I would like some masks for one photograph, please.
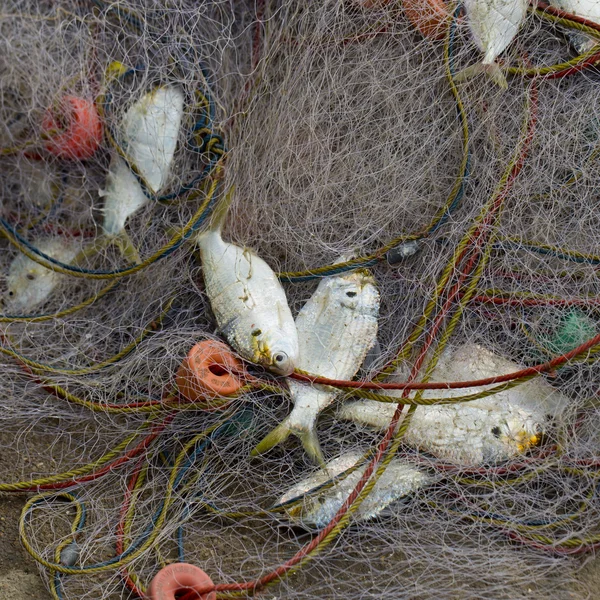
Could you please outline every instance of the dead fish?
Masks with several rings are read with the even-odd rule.
[[[28,313],[47,299],[64,276],[40,265],[23,254],[19,254],[11,263],[7,280],[7,300],[5,304],[5,312],[13,314]],[[58,238],[48,238],[33,242],[33,245],[42,252],[63,263],[70,264],[77,255],[77,250],[74,244]]]
[[[471,466],[502,461],[521,454],[540,441],[542,433],[548,428],[551,418],[556,417],[566,406],[568,399],[541,378],[535,378],[517,386],[477,400],[447,405],[419,406],[414,412],[404,438],[406,443],[450,462]],[[433,382],[474,380],[511,373],[521,369],[520,365],[499,356],[476,344],[466,344],[457,348],[444,351],[431,377]],[[339,408],[337,416],[344,420],[350,420],[378,429],[386,429],[398,405],[366,400],[348,402]],[[424,391],[423,398],[452,398],[482,391],[492,386],[477,388]],[[393,396],[401,396],[401,391],[388,393]]]
[[[163,86],[147,94],[127,111],[122,121],[120,145],[132,163],[131,167],[117,152],[112,157],[104,191],[100,190],[99,195],[104,198],[104,206],[102,210],[104,217],[102,226],[105,234],[119,244],[124,254],[129,256],[133,262],[139,262],[139,257],[125,231],[126,220],[150,201],[132,167],[136,169],[150,193],[157,193],[164,185],[168,177],[175,149],[183,112],[184,95],[178,87]]]
[[[455,79],[459,81],[467,79],[481,72],[485,72],[496,84],[505,89],[509,86],[504,75],[495,61],[511,42],[518,32],[526,15],[528,0],[465,0],[465,7],[470,31],[478,48],[484,55],[481,63],[468,67],[456,75]]]
[[[313,490],[354,466],[364,455],[365,451],[352,451],[331,461],[323,468],[295,485],[277,501],[281,505],[306,495],[302,502],[286,510],[291,520],[299,522],[308,527],[322,528],[333,518],[361,478],[368,462],[358,468],[344,479],[329,487],[308,495]],[[378,515],[390,504],[434,482],[436,478],[394,457],[366,498],[362,502],[354,516],[356,520],[363,521],[373,518]]]
[[[360,368],[369,350],[376,342],[379,307],[379,295],[372,274],[365,268],[348,273],[322,279],[314,293],[301,310],[296,319],[300,352],[297,367],[312,374],[335,379],[352,379]],[[253,451],[252,455],[263,453],[284,440],[292,433],[299,437],[307,453],[320,464],[324,462],[316,431],[316,420],[319,413],[333,402],[339,391],[329,387],[290,380],[289,387],[294,406],[290,415],[261,441]]]
[[[549,4],[569,13],[586,19],[595,23],[600,23],[600,4],[595,0],[551,0]],[[583,54],[588,52],[599,43],[599,40],[572,29],[565,29],[566,36],[578,54]]]
[[[198,235],[196,242],[199,247],[206,290],[219,327],[229,343],[246,360],[259,364],[280,375],[288,375],[293,372],[298,361],[298,337],[296,327],[282,286],[277,277],[267,263],[250,250],[224,241],[221,236],[222,225],[227,213],[228,202],[223,202],[217,208],[209,230]]]
[[[165,185],[174,155],[184,109],[184,95],[180,88],[175,86],[162,86],[145,95],[126,112],[122,124],[122,147],[135,166],[152,193],[158,193]]]

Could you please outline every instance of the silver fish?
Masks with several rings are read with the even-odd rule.
[[[600,3],[596,0],[551,0],[549,4],[574,15],[582,17],[595,23],[600,23]],[[570,29],[566,29],[566,34],[571,44],[578,54],[583,54],[589,51],[600,42],[599,40],[580,32]]]
[[[246,360],[260,364],[279,375],[288,375],[293,372],[298,361],[298,337],[296,328],[282,285],[268,264],[250,250],[224,241],[221,236],[221,229],[228,207],[225,203],[218,207],[209,230],[200,234],[196,240],[199,247],[206,290],[218,325],[230,344]]]
[[[11,263],[7,280],[7,299],[5,303],[5,312],[15,314],[23,312],[27,313],[45,301],[60,282],[62,275],[40,265],[23,254],[19,254]],[[61,262],[68,264],[72,262],[77,255],[77,250],[73,244],[58,238],[48,238],[32,243],[42,252]]]
[[[481,72],[485,72],[502,88],[508,87],[505,77],[496,62],[497,57],[506,49],[518,32],[527,12],[528,0],[465,0],[465,6],[469,28],[477,46],[484,55],[481,63],[468,67],[455,76],[458,81],[466,79]]]
[[[184,99],[182,91],[178,87],[164,86],[144,95],[141,99],[131,106],[122,119],[119,142],[152,194],[159,192],[166,183],[173,158],[183,112]],[[104,198],[104,218],[102,227],[106,235],[114,239],[122,245],[122,250],[137,262],[139,258],[125,232],[126,220],[150,201],[137,178],[120,154],[115,153],[111,160],[104,190],[99,190],[99,195]]]
[[[376,343],[379,296],[373,277],[368,270],[362,269],[345,274],[322,279],[314,293],[301,310],[296,319],[300,352],[298,368],[323,377],[346,380],[355,377],[369,350]],[[333,402],[339,391],[329,387],[290,380],[289,386],[294,408],[288,417],[262,440],[251,453],[255,455],[265,452],[293,434],[299,437],[307,453],[320,464],[324,462],[316,432],[316,420],[319,413]]]
[[[354,516],[356,520],[362,521],[370,519],[378,515],[391,503],[435,481],[434,477],[409,465],[394,457],[388,466],[366,498],[362,502]],[[308,527],[322,528],[332,519],[360,480],[368,463],[366,463],[330,488],[318,491],[308,496],[301,502],[286,511],[291,520],[299,522]],[[331,461],[323,468],[292,487],[278,501],[279,506],[301,497],[357,464],[365,452],[353,451]]]
[[[174,155],[184,108],[184,95],[180,88],[175,86],[162,86],[146,94],[127,111],[123,119],[122,128],[123,138],[122,142],[123,148],[152,192],[157,193],[162,189],[166,182]]]
[[[505,460],[522,453],[540,441],[541,435],[549,426],[549,418],[558,416],[569,400],[541,378],[536,378],[491,396],[468,402],[445,405],[419,406],[414,412],[404,438],[407,443],[445,460],[470,466]],[[467,344],[460,347],[444,351],[432,374],[431,381],[464,381],[502,375],[521,370],[520,366],[476,344]],[[388,427],[397,405],[366,400],[345,403],[337,412],[337,417],[380,429]],[[424,391],[423,397],[450,398],[475,393],[493,386],[477,388]],[[402,392],[388,392],[393,396],[400,396]]]

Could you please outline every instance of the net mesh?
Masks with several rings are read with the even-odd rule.
[[[465,598],[592,598],[595,587],[586,562],[600,540],[598,501],[598,370],[593,339],[599,333],[597,304],[600,252],[598,199],[600,115],[596,104],[598,75],[593,65],[571,72],[579,59],[572,46],[573,22],[532,7],[515,41],[500,58],[510,84],[505,92],[483,76],[456,84],[452,75],[481,59],[459,6],[446,22],[441,40],[422,37],[399,2],[209,1],[33,2],[4,0],[0,23],[1,272],[3,299],[0,394],[2,493],[28,493],[19,532],[54,598],[109,600],[142,596],[159,568],[177,560],[199,565],[219,586],[219,597],[262,591],[269,598]],[[311,295],[319,277],[359,266],[371,266],[381,295],[378,340],[381,351],[362,373],[366,381],[401,368],[394,380],[427,379],[443,348],[475,343],[523,368],[555,362],[527,375],[544,380],[568,399],[568,406],[545,429],[538,444],[498,464],[453,464],[401,441],[402,428],[388,445],[384,433],[338,419],[334,407],[319,416],[318,433],[326,460],[351,451],[379,450],[380,465],[393,457],[434,476],[434,483],[387,507],[375,520],[344,522],[324,539],[275,505],[283,493],[318,469],[292,439],[263,456],[250,458],[250,451],[292,409],[283,382],[249,366],[256,380],[227,407],[211,412],[177,398],[173,388],[178,367],[195,342],[219,337],[190,237],[207,222],[216,200],[235,189],[223,237],[253,250],[280,274],[294,316]],[[184,113],[166,186],[125,222],[127,242],[140,256],[139,266],[103,233],[103,191],[112,158],[122,147],[120,130],[123,114],[151,89],[175,85],[184,94]],[[80,160],[64,159],[51,143],[74,122],[67,97],[83,98],[98,108],[104,131],[98,150]],[[51,290],[34,305],[27,293],[43,280]],[[358,392],[344,391],[340,404]],[[16,269],[24,251],[31,258]]]

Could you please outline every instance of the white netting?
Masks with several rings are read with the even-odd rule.
[[[524,369],[563,355],[597,335],[600,250],[598,198],[600,117],[597,100],[598,72],[592,67],[559,78],[531,77],[533,71],[575,59],[567,30],[540,11],[530,10],[517,38],[502,57],[510,88],[504,92],[483,75],[454,85],[449,76],[481,58],[458,11],[444,39],[424,39],[396,1],[366,7],[350,0],[41,2],[5,1],[0,12],[0,141],[3,310],[2,343],[0,470],[4,482],[30,481],[31,505],[24,517],[23,541],[37,558],[73,571],[62,576],[42,566],[41,572],[56,599],[133,599],[166,563],[181,560],[200,566],[218,584],[255,581],[283,565],[319,534],[282,510],[270,511],[282,495],[316,470],[295,438],[256,458],[250,452],[291,410],[284,382],[250,366],[251,373],[272,387],[251,389],[225,409],[207,413],[172,397],[176,371],[194,343],[219,336],[189,236],[205,226],[217,200],[234,190],[223,238],[252,249],[280,274],[294,317],[314,291],[317,276],[342,257],[372,268],[381,295],[377,354],[361,374],[370,379],[405,348],[396,380],[404,381],[423,350],[430,346],[420,378],[437,348],[476,344]],[[594,596],[593,580],[581,573],[600,536],[597,487],[599,442],[597,395],[600,379],[593,345],[563,368],[562,362],[537,375],[569,401],[531,437],[513,444],[514,454],[493,464],[450,464],[414,444],[400,445],[395,458],[430,475],[429,485],[390,505],[375,520],[353,522],[297,568],[262,592],[269,598],[586,598]],[[103,230],[106,178],[122,142],[122,116],[149,91],[168,85],[184,94],[184,110],[166,185],[126,221],[125,232],[109,238]],[[87,115],[98,107],[104,132],[98,149],[79,159],[61,157],[52,142],[70,124],[67,96],[87,100]],[[335,405],[319,416],[318,435],[326,459],[375,448],[385,434],[338,418]],[[21,254],[49,263],[35,249],[58,261],[56,275]],[[573,63],[541,73],[566,73]]]

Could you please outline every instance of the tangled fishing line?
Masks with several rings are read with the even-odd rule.
[[[510,86],[505,91],[483,76],[457,81],[457,73],[480,59],[460,4],[342,0],[82,1],[41,2],[5,0],[0,15],[0,124],[2,272],[1,358],[2,494],[24,494],[19,534],[55,600],[149,598],[148,584],[163,567],[178,561],[199,566],[215,582],[201,591],[223,597],[263,594],[273,598],[453,598],[592,597],[580,570],[600,544],[599,316],[600,214],[598,207],[600,120],[597,97],[600,26],[534,2],[517,36],[498,62]],[[177,371],[195,343],[223,338],[215,323],[193,242],[226,198],[232,199],[223,237],[258,254],[278,273],[295,317],[322,280],[370,269],[380,296],[377,343],[355,380],[297,371],[290,379],[339,391],[336,401],[318,417],[317,432],[327,469],[319,469],[293,438],[255,457],[262,439],[290,413],[289,380],[237,361],[239,385],[227,398],[188,397],[177,384]],[[149,122],[174,134],[163,147],[144,153],[132,142]],[[430,4],[443,15],[433,30],[413,15]],[[117,182],[127,187],[132,210],[115,201]],[[576,36],[587,36],[589,48],[577,51]],[[154,120],[159,101],[169,107]]]

